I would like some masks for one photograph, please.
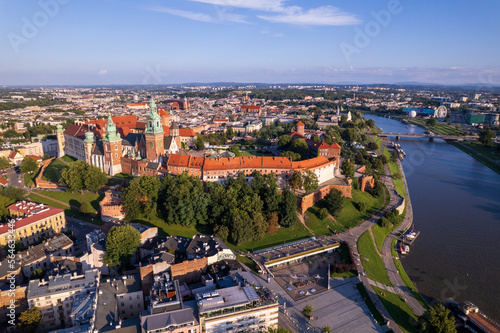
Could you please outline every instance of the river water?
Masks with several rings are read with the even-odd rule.
[[[469,300],[478,306],[482,312],[500,322],[500,176],[490,169],[457,148],[439,139],[431,142],[427,139],[402,139],[398,141],[407,155],[402,163],[407,179],[414,215],[414,227],[422,232],[412,246],[409,254],[402,261],[406,272],[429,303],[435,300],[444,301],[452,299],[458,302]],[[377,126],[385,132],[406,133],[424,133],[422,129],[412,125],[405,125],[398,121],[365,113],[365,118],[375,120]]]

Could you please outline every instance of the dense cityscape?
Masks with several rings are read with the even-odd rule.
[[[3,224],[1,230],[2,257],[1,270],[4,326],[8,324],[8,312],[20,313],[19,324],[27,330],[58,332],[170,332],[273,331],[339,330],[377,331],[383,328],[411,330],[404,321],[415,317],[415,329],[425,319],[418,319],[436,299],[421,296],[396,258],[407,255],[420,232],[414,230],[409,195],[401,166],[406,154],[392,134],[381,131],[366,115],[390,117],[408,125],[425,128],[424,140],[447,140],[498,172],[498,140],[500,92],[494,89],[382,85],[364,86],[302,85],[250,85],[220,84],[200,86],[130,87],[80,87],[1,88],[0,105],[2,111],[1,190]],[[436,309],[453,313],[453,325],[494,332],[499,326],[469,301]],[[381,250],[388,242],[389,256]]]
[[[436,333],[500,333],[500,252],[497,248],[500,231],[500,87],[499,1],[418,1],[404,0],[335,2],[323,0],[196,0],[100,1],[40,0],[5,2],[0,11],[0,285],[0,333],[214,333],[237,332],[282,333]]]

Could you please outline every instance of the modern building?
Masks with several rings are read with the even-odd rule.
[[[41,324],[43,329],[47,330],[65,326],[71,326],[73,321],[71,316],[74,303],[77,297],[95,293],[99,284],[99,271],[95,269],[85,271],[82,275],[74,274],[67,274],[49,277],[48,280],[30,280],[27,293],[27,301],[30,308],[36,307],[42,312],[42,319]]]
[[[61,234],[50,239],[40,244],[18,253],[18,260],[22,267],[22,271],[26,277],[30,277],[36,269],[41,269],[45,271],[50,267],[51,260],[55,257],[60,257],[71,256],[73,253],[73,242],[69,237],[64,234]]]
[[[241,287],[240,285],[221,289],[215,291],[198,294],[196,296],[202,332],[212,333],[219,332],[256,332],[267,331],[268,328],[276,328],[278,324],[278,318],[279,304],[276,296],[268,290],[262,289],[255,289],[251,286],[247,286]]]
[[[23,245],[27,247],[60,233],[66,229],[66,219],[63,209],[51,207],[46,205],[27,201],[19,201],[7,207],[12,218],[15,219],[13,230],[14,230],[15,239],[20,241]],[[0,245],[6,245],[9,239],[10,233],[10,227],[7,223],[0,226]]]

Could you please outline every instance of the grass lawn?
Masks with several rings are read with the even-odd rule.
[[[417,318],[411,309],[406,303],[400,296],[374,286],[372,286],[377,295],[381,300],[384,306],[391,316],[399,326],[404,332],[417,332]]]
[[[228,246],[232,249],[243,251],[243,252],[267,248],[273,246],[298,240],[312,236],[310,232],[298,221],[295,226],[291,228],[279,228],[276,234],[266,234],[262,240],[258,241],[241,244],[236,246],[228,242]]]
[[[57,208],[64,209],[65,211],[65,215],[71,217],[86,221],[97,225],[101,225],[105,223],[98,217],[93,217],[87,214],[79,213],[81,212],[71,209],[67,206],[46,198],[40,196],[33,192],[29,193],[29,199],[34,202],[41,203]]]
[[[482,147],[483,150],[487,148],[478,144],[467,143],[449,142],[452,145],[456,147],[471,156],[485,165],[494,171],[500,174],[500,161],[496,159],[496,163],[493,162],[487,159],[482,155],[477,153],[480,152],[492,158],[494,158],[490,156],[494,152],[487,154],[481,150]]]
[[[80,207],[82,203],[86,201],[91,203],[91,204],[94,209],[94,214],[99,208],[99,203],[104,196],[96,193],[91,193],[83,192],[85,193],[73,192],[49,191],[38,190],[32,192],[44,195],[56,200],[78,207]]]
[[[260,150],[247,150],[243,151],[240,151],[242,157],[243,156],[277,156],[272,153],[272,152]]]
[[[374,304],[368,294],[363,284],[364,283],[359,283],[355,285],[358,290],[369,310],[378,324],[382,326],[386,324],[384,319],[382,315],[378,312]]]
[[[472,149],[486,156],[495,161],[500,162],[500,152],[493,147],[483,145],[483,144],[472,142],[463,142],[463,144]]]
[[[397,260],[397,254],[395,248],[396,239],[394,239],[392,243],[392,250],[391,250],[394,262],[397,269],[401,278],[405,284],[411,291],[413,295],[422,306],[426,309],[428,308],[428,305],[410,279],[406,273],[404,269],[402,264],[398,258]]]
[[[377,253],[371,236],[368,230],[362,234],[358,240],[357,245],[360,256],[360,259],[367,276],[371,279],[379,282],[389,286],[393,286],[389,279],[384,265],[381,257]]]
[[[245,265],[255,272],[256,273],[258,273],[258,267],[256,263],[251,259],[245,256],[237,256],[236,260]]]
[[[378,225],[373,225],[372,230],[376,243],[377,247],[380,253],[382,250],[382,246],[385,239],[389,234],[392,230],[392,228],[383,228]]]
[[[330,221],[328,218],[322,219],[319,218],[319,210],[320,210],[317,206],[313,206],[306,211],[306,223],[308,227],[313,231],[315,236],[332,235],[332,232],[327,227],[333,228],[332,229],[337,232],[342,232],[342,227]]]
[[[390,162],[390,154],[386,147],[385,149],[384,147],[384,155],[386,155],[389,160],[388,165],[390,172],[393,177],[394,178],[392,178],[395,190],[402,196],[406,199],[405,194],[403,182],[401,178],[398,179],[393,176],[397,174],[401,175],[398,164],[394,162]]]
[[[77,160],[77,158],[67,155],[63,155],[65,156],[61,157],[61,159],[68,163],[71,163]]]
[[[42,176],[42,179],[47,181],[58,182],[61,176],[62,171],[68,167],[67,165],[62,162],[58,159],[54,159],[51,163],[45,170]]]

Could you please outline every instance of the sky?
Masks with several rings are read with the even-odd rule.
[[[96,85],[119,84],[173,84],[193,82],[290,83],[384,83],[415,82],[449,84],[500,84],[500,0],[387,0],[379,1],[367,0],[337,1],[315,0],[89,0],[34,0],[14,1],[0,0],[0,85]]]

